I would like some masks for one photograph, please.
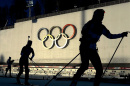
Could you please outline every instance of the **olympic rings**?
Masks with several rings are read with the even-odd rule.
[[[63,28],[62,30],[61,27],[57,26],[55,26],[51,27],[50,32],[49,31],[47,28],[40,28],[37,34],[37,36],[39,40],[42,41],[43,46],[47,49],[51,49],[53,46],[55,42],[55,45],[59,48],[65,48],[67,46],[68,42],[68,40],[72,39],[75,35],[76,31],[75,32],[76,29],[74,25],[70,24],[66,24]],[[64,33],[66,29],[68,26],[72,26],[73,28],[73,34],[69,37],[66,36],[68,35]],[[61,36],[63,36],[64,39],[66,39],[66,41],[64,45],[63,46],[59,46],[57,42],[58,42],[58,41]],[[60,29],[59,30],[59,32],[57,36],[55,38],[52,34],[52,31],[56,28]],[[45,45],[45,41],[47,41],[48,37],[52,40],[52,44],[48,47]],[[45,29],[47,34],[44,36],[42,40],[41,40],[40,35],[41,31],[44,30]]]
[[[54,41],[52,39],[52,43],[50,47],[47,47],[45,44],[45,40],[46,42],[45,38],[46,40],[49,35],[49,38],[53,39],[53,38],[53,36],[48,34],[48,35],[43,38],[42,41],[43,44],[46,49],[51,49],[53,47],[54,43]]]
[[[57,40],[58,40],[60,36],[59,35],[62,35],[66,37],[67,38],[66,34],[62,33],[61,32],[58,36],[59,36],[58,39],[55,40],[55,44],[58,48],[62,48],[66,47],[67,43],[68,43],[68,39],[66,39],[66,43],[61,47],[57,44]]]
[[[74,37],[75,33],[75,29],[74,25],[70,24],[67,24],[63,27],[62,32],[63,33],[64,33],[64,29],[68,27],[68,26],[72,26],[74,31],[72,36],[69,38],[65,37],[68,39],[70,39]],[[63,35],[63,37],[64,37],[64,36]]]
[[[40,28],[37,35],[38,39],[42,41],[43,40],[41,40],[39,35],[41,31],[45,29],[47,33],[47,36],[49,34],[49,30],[46,28]]]
[[[50,30],[50,35],[52,35],[52,32],[54,28],[59,28],[59,33],[60,31],[59,35],[61,32],[61,27],[57,26],[53,26]],[[56,36],[59,37],[57,39],[60,37]],[[54,38],[55,40],[55,37]]]

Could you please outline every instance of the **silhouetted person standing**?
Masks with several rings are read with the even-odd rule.
[[[7,61],[8,67],[6,69],[5,77],[8,77],[6,76],[9,69],[10,72],[10,77],[12,77],[11,74],[11,64],[15,61],[10,59],[12,58],[10,56],[9,59]]]
[[[108,38],[111,39],[121,38],[122,37],[127,36],[128,33],[126,32],[124,32],[120,34],[111,34],[109,30],[102,24],[102,22],[104,15],[105,11],[102,9],[98,9],[94,11],[93,18],[84,25],[81,32],[82,36],[82,38],[80,38],[80,43],[81,41],[80,48],[81,62],[82,62],[80,67],[77,71],[77,72],[74,76],[70,86],[76,86],[78,80],[84,72],[84,71],[88,69],[89,64],[89,60],[90,60],[96,71],[95,79],[94,84],[94,86],[99,86],[101,78],[103,71],[102,64],[99,56],[97,52],[96,44],[100,38],[100,37],[102,34]]]
[[[29,75],[29,71],[28,64],[29,66],[28,58],[29,60],[29,56],[32,52],[32,57],[30,59],[31,61],[34,56],[34,52],[32,47],[31,49],[32,41],[29,40],[26,46],[23,47],[21,53],[21,57],[19,61],[20,68],[19,72],[17,76],[17,83],[20,84],[21,83],[19,77],[20,79],[20,76],[23,72],[23,66],[25,66],[25,85],[30,85],[30,83],[28,81]]]

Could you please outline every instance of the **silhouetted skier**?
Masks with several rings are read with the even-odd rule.
[[[84,71],[88,69],[89,64],[89,60],[90,60],[96,71],[95,79],[94,84],[94,86],[99,86],[101,78],[103,71],[102,64],[99,56],[97,52],[96,44],[100,38],[100,37],[102,34],[108,38],[110,39],[114,39],[122,37],[127,36],[128,33],[126,32],[124,32],[120,34],[111,34],[107,28],[102,24],[102,22],[104,15],[105,11],[102,9],[98,9],[94,11],[93,18],[84,25],[81,32],[82,36],[82,38],[80,38],[80,43],[81,41],[80,48],[81,62],[82,62],[80,67],[77,71],[77,72],[74,76],[70,86],[76,86],[78,80],[84,72]]]
[[[8,77],[6,76],[9,69],[10,72],[10,77],[12,77],[11,74],[11,64],[15,61],[10,59],[12,58],[10,56],[9,59],[7,61],[8,67],[6,69],[5,77]]]
[[[20,76],[23,72],[23,66],[25,66],[25,85],[30,85],[30,83],[28,81],[29,75],[29,71],[28,64],[29,66],[28,58],[29,60],[29,56],[32,52],[32,57],[30,59],[31,61],[34,56],[34,52],[32,47],[31,49],[32,41],[29,40],[26,46],[23,47],[21,53],[21,57],[19,61],[20,68],[19,72],[17,76],[17,83],[20,84],[21,83],[19,77],[20,79]]]

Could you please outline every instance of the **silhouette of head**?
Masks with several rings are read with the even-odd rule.
[[[27,46],[31,47],[32,43],[32,41],[30,40],[28,40]]]
[[[11,57],[8,58],[11,59]]]
[[[95,9],[92,20],[99,22],[101,22],[103,20],[105,11],[102,9],[97,9],[96,11]]]

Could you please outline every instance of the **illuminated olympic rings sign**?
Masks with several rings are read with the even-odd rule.
[[[68,40],[73,38],[76,34],[76,29],[74,25],[70,24],[66,24],[63,28],[62,30],[61,27],[57,26],[53,26],[50,30],[50,31],[46,28],[40,28],[37,34],[38,39],[41,41],[42,41],[43,47],[45,47],[47,49],[51,49],[54,45],[54,43],[57,47],[58,48],[65,48],[67,46],[68,42]],[[73,28],[73,32],[71,36],[69,37],[67,37],[67,33],[66,35],[65,31],[69,25],[70,26]],[[65,44],[63,46],[59,46],[57,42],[61,36],[66,40]],[[57,28],[58,28],[60,33],[59,33],[55,38],[52,34],[53,29]],[[48,38],[52,40],[52,42],[50,46],[48,48],[45,44],[45,42],[46,42]],[[42,30],[46,30],[46,34],[43,38],[43,39],[40,38],[40,34]]]

